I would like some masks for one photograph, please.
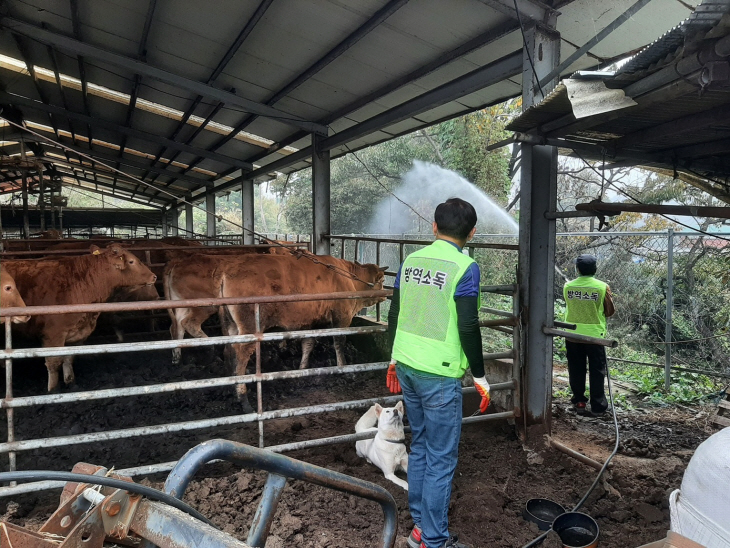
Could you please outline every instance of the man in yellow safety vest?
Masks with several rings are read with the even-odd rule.
[[[612,316],[615,311],[610,288],[606,283],[594,277],[597,269],[596,257],[588,254],[582,254],[575,261],[578,277],[565,284],[563,292],[566,305],[565,322],[576,324],[575,334],[600,338],[606,338],[606,318]],[[586,404],[588,400],[585,395],[586,373],[586,359],[588,363],[590,387],[590,414],[597,416],[604,414],[608,407],[604,389],[604,379],[606,374],[607,362],[604,346],[566,339],[566,349],[569,373],[569,382],[573,395],[571,400],[577,413],[582,415],[587,413]]]
[[[485,376],[478,314],[480,306],[480,271],[476,262],[462,251],[466,242],[474,237],[477,214],[472,204],[457,198],[452,198],[437,206],[434,216],[433,230],[436,240],[430,245],[409,255],[401,266],[396,278],[388,319],[392,356],[387,378],[387,386],[394,394],[402,391],[412,435],[408,467],[408,501],[414,526],[408,538],[408,548],[469,548],[447,529],[452,481],[457,463],[462,417],[462,392],[461,379],[468,367],[471,371],[477,393],[481,396],[480,411],[485,412],[490,402],[490,388]]]

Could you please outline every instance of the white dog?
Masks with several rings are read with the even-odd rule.
[[[405,442],[403,420],[403,403],[399,402],[394,408],[384,408],[378,404],[373,405],[358,421],[355,427],[356,433],[367,431],[378,431],[374,439],[361,440],[356,442],[356,449],[358,456],[363,457],[383,471],[386,478],[404,489],[408,490],[407,482],[397,477],[394,472],[399,469],[407,474],[408,456]]]

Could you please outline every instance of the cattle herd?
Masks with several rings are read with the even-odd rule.
[[[274,242],[269,246],[204,246],[198,241],[169,236],[160,240],[114,241],[64,240],[45,247],[43,258],[15,259],[11,251],[4,254],[0,268],[2,278],[1,307],[60,305],[152,300],[160,298],[156,284],[161,284],[165,300],[307,294],[382,289],[385,269],[373,264],[364,265],[332,257],[314,256],[306,251]],[[376,304],[385,298],[270,303],[260,305],[260,331],[347,327],[360,309]],[[13,327],[21,336],[39,342],[44,348],[83,344],[96,328],[99,312],[12,317]],[[172,339],[182,339],[187,334],[193,337],[207,337],[200,326],[211,316],[218,314],[224,335],[241,335],[256,332],[253,304],[169,309]],[[73,356],[45,358],[49,392],[58,389],[60,371],[66,385],[74,383]],[[237,375],[244,375],[255,344],[231,345]],[[303,339],[301,368],[307,367],[314,340]],[[341,338],[334,338],[338,365],[345,364]],[[180,348],[173,352],[173,363],[180,362]],[[245,385],[238,385],[239,397],[246,393]],[[4,249],[12,249],[13,241],[6,241]],[[82,254],[65,256],[62,251]]]

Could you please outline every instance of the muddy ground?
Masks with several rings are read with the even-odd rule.
[[[460,460],[453,486],[450,527],[474,547],[520,547],[534,537],[538,529],[522,520],[522,510],[529,497],[549,498],[569,507],[577,502],[594,479],[596,471],[552,449],[537,455],[525,450],[507,421],[464,426],[460,450]],[[640,409],[619,415],[622,443],[612,469],[583,508],[599,522],[602,546],[633,547],[663,537],[669,525],[668,494],[680,485],[683,471],[695,447],[711,433],[704,410],[684,408]],[[16,410],[17,439],[67,435],[237,414],[243,412],[230,387],[152,396],[49,406]],[[377,504],[294,480],[286,488],[266,547],[336,547],[361,548],[378,546],[383,514]],[[18,454],[18,469],[68,470],[78,461],[122,468],[177,459],[198,442],[213,438],[225,438],[256,445],[258,430],[255,424],[128,440],[29,451]],[[186,351],[184,366],[172,367],[169,352],[112,355],[76,360],[77,391],[229,375],[218,351]],[[187,492],[184,499],[236,538],[246,539],[266,475],[225,465],[208,466]],[[273,409],[387,395],[383,372],[369,374],[319,377],[304,381],[281,381],[264,386],[264,409]],[[356,455],[354,443],[287,453],[292,457],[382,485],[392,493],[399,507],[399,533],[406,536],[411,526],[405,492],[385,479],[380,471]],[[557,399],[553,406],[553,434],[558,440],[598,460],[605,459],[614,446],[613,422],[574,416],[567,401]],[[278,420],[265,425],[266,445],[351,433],[362,411],[343,412]],[[15,496],[0,500],[0,509],[11,522],[38,527],[57,506],[59,491]],[[45,393],[45,371],[42,362],[15,363],[15,396]],[[264,370],[297,368],[300,353],[292,342],[285,347],[265,345]],[[348,345],[348,363],[374,361],[380,356],[361,342]],[[319,342],[312,359],[319,366],[335,365],[331,343]],[[163,485],[164,474],[138,480],[156,487]],[[549,538],[543,546],[560,546],[556,538]],[[476,401],[466,402],[468,415],[476,408]]]

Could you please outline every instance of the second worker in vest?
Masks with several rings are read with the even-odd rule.
[[[452,481],[457,463],[462,417],[462,393],[461,380],[468,366],[471,370],[477,391],[482,397],[480,409],[485,412],[489,403],[489,386],[485,377],[478,313],[480,306],[480,270],[474,260],[462,252],[463,245],[474,236],[477,216],[472,204],[457,198],[452,198],[436,207],[433,226],[436,242],[406,257],[397,275],[388,321],[392,347],[392,358],[387,377],[388,388],[394,393],[402,392],[412,436],[408,466],[408,505],[415,525],[407,541],[410,548],[466,548],[448,529],[448,515]]]
[[[607,333],[606,318],[612,316],[615,310],[610,288],[606,283],[594,277],[597,270],[597,260],[593,255],[583,254],[576,258],[575,263],[578,277],[565,284],[563,292],[566,305],[565,322],[576,324],[575,333],[604,339]],[[590,390],[590,414],[601,415],[606,412],[608,405],[605,395],[604,385],[607,363],[605,346],[573,341],[566,337],[566,348],[570,387],[573,394],[571,401],[578,414],[587,414],[586,404],[588,400],[585,395],[586,375],[586,359],[588,363]]]

